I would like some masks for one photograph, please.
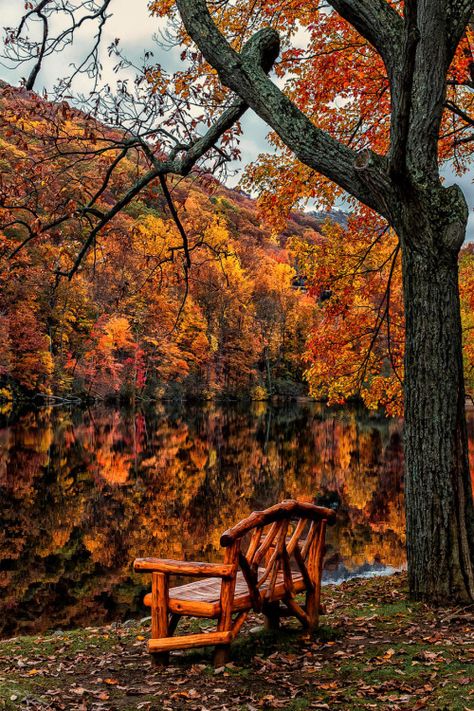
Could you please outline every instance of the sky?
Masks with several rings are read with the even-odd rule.
[[[113,86],[117,78],[113,71],[114,61],[107,56],[106,48],[116,37],[120,38],[120,43],[125,55],[131,58],[139,58],[147,48],[154,52],[155,59],[168,71],[173,72],[180,66],[179,47],[169,52],[161,48],[153,41],[153,35],[159,31],[160,27],[159,21],[149,15],[146,0],[112,0],[112,15],[105,25],[103,47],[101,59],[103,64],[103,79]],[[260,153],[274,150],[266,140],[268,127],[249,109],[241,122],[243,131],[240,141],[241,161],[230,166],[235,173],[227,182],[230,186],[236,185],[243,167],[254,160]],[[84,31],[78,35],[74,46],[61,56],[49,61],[40,75],[35,89],[39,92],[45,87],[51,86],[58,75],[58,61],[63,67],[81,55],[83,49],[90,41],[91,28],[85,25]],[[469,206],[470,214],[467,235],[467,241],[474,241],[474,187],[472,170],[462,176],[456,177],[447,165],[442,171],[447,185],[457,183],[463,190]],[[24,2],[20,0],[0,0],[0,17],[2,26],[16,26],[24,8]],[[0,78],[13,85],[17,85],[22,77],[28,74],[27,67],[12,68],[0,63]],[[312,203],[307,209],[317,209],[319,205]],[[85,80],[83,85],[76,88],[87,90]]]

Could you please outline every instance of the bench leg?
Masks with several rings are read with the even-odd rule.
[[[221,667],[228,663],[230,659],[230,645],[219,645],[215,647],[213,655],[213,664],[215,668]]]
[[[280,606],[278,601],[274,602],[271,602],[266,605],[264,609],[264,625],[265,629],[269,631],[274,630],[278,630],[280,626]]]
[[[154,572],[152,575],[152,595],[151,618],[151,633],[153,639],[159,639],[169,637],[168,605],[169,593],[168,582],[168,578],[165,574]],[[152,652],[152,664],[159,666],[167,665],[169,662],[169,652]]]
[[[321,605],[320,604],[320,594],[321,596],[320,580],[317,579],[314,590],[306,593],[306,612],[309,619],[309,623],[308,627],[311,632],[318,628],[319,622],[319,617]]]
[[[152,660],[152,664],[155,666],[165,666],[169,664],[169,652],[151,652]],[[180,620],[181,616],[177,614],[172,614],[170,617],[168,622],[167,635],[163,635],[165,636],[172,637]]]
[[[222,580],[220,598],[220,606],[221,610],[218,620],[217,631],[220,632],[232,631],[232,604],[234,596],[236,581],[236,575],[231,578]],[[213,661],[216,668],[223,666],[230,660],[230,644],[224,645],[217,645],[215,649]],[[239,549],[240,549],[240,539],[226,549],[224,562],[227,564],[232,564],[236,563]]]
[[[322,520],[319,525],[319,530],[317,535],[314,540],[309,553],[308,568],[314,587],[312,591],[308,591],[306,597],[306,610],[309,620],[309,631],[314,631],[318,626],[319,622],[321,587],[322,569],[325,545],[324,546],[326,522]]]

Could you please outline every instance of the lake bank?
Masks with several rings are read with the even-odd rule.
[[[0,709],[39,709],[46,711],[83,711],[185,709],[192,711],[282,709],[297,711],[308,709],[435,709],[464,710],[474,708],[474,613],[472,609],[434,609],[407,600],[405,575],[398,574],[390,577],[350,581],[323,589],[323,600],[328,608],[320,629],[312,638],[303,634],[295,623],[288,621],[278,635],[255,630],[262,620],[253,614],[233,647],[231,665],[216,672],[211,666],[209,653],[187,652],[173,653],[170,666],[163,669],[153,667],[145,648],[149,627],[148,623],[135,622],[0,641]]]

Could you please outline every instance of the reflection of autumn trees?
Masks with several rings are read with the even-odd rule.
[[[290,496],[339,503],[339,522],[329,535],[331,568],[341,562],[349,568],[376,560],[396,565],[404,561],[401,483],[401,446],[398,424],[349,411],[332,412],[317,404],[274,409],[257,402],[253,412],[232,408],[175,406],[145,413],[109,410],[71,413],[57,410],[26,414],[9,427],[1,429],[0,489],[2,526],[0,530],[1,584],[2,631],[43,629],[51,625],[79,624],[137,611],[141,581],[131,578],[130,561],[143,554],[216,557],[220,532],[252,510]]]

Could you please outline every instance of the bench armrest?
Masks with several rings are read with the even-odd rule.
[[[135,560],[133,565],[135,572],[146,573],[158,572],[162,573],[195,577],[206,577],[231,578],[235,576],[237,571],[237,566],[232,564],[228,564],[172,560],[168,559],[150,558],[140,558]]]

